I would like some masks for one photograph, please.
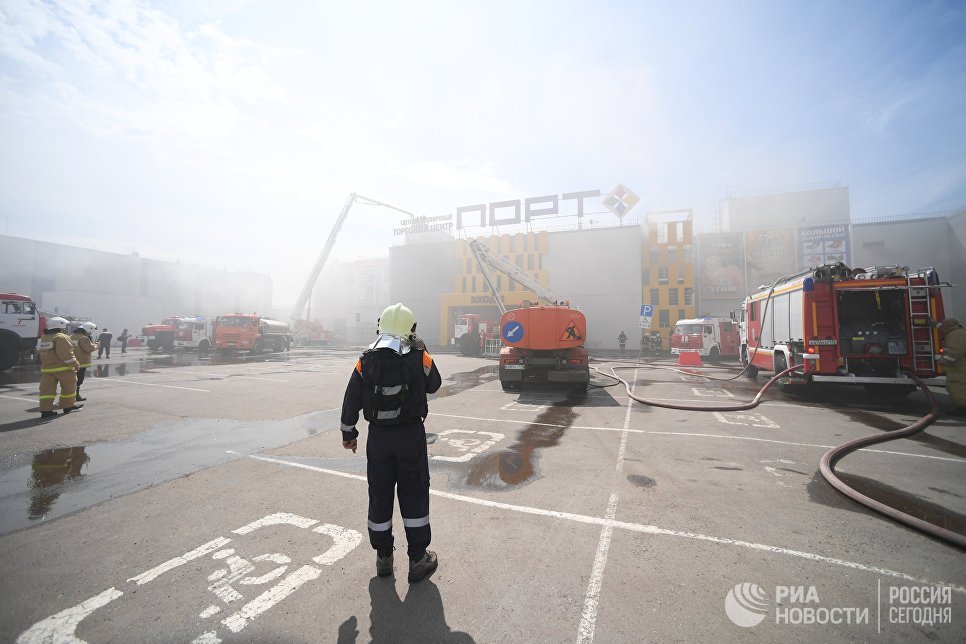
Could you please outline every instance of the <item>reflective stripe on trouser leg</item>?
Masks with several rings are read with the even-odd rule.
[[[53,411],[53,404],[56,396],[57,382],[57,378],[52,373],[41,373],[39,385],[39,408],[41,412],[46,412]]]
[[[421,422],[405,429],[397,457],[398,469],[398,492],[400,507],[408,544],[408,554],[410,559],[421,557],[431,542],[431,530],[429,518],[429,474],[427,449],[424,429]]]
[[[371,546],[378,551],[391,551],[393,547],[393,537],[391,528],[395,489],[395,466],[390,442],[381,439],[381,434],[376,436],[371,425],[366,445],[368,492],[369,499],[368,514],[368,530]]]
[[[61,409],[70,409],[74,407],[75,403],[77,384],[77,376],[74,371],[53,374],[60,384],[61,393],[60,394],[60,405]]]

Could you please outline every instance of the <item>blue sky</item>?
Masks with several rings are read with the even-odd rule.
[[[196,264],[266,272],[276,278],[276,306],[291,305],[349,192],[356,192],[424,215],[441,215],[468,204],[627,185],[643,199],[632,214],[690,207],[701,222],[713,221],[716,202],[731,193],[757,192],[836,181],[850,188],[853,219],[966,206],[966,4],[959,2],[405,2],[144,2],[11,2],[0,3],[0,232]],[[355,207],[332,259],[385,256],[401,216],[377,207]]]

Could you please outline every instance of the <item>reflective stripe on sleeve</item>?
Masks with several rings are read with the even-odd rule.
[[[369,519],[368,524],[369,531],[370,530],[378,532],[383,531],[387,531],[391,529],[392,522],[391,520],[383,523],[376,523],[370,520]]]
[[[341,431],[345,432],[349,432],[351,433],[354,429],[355,431],[355,426],[345,425],[346,424],[341,424]]]
[[[412,519],[403,518],[403,523],[404,527],[409,528],[414,528],[423,527],[429,525],[429,515],[420,518]]]

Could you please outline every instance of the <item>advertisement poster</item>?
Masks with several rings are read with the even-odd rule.
[[[745,254],[748,286],[751,291],[757,290],[760,285],[770,285],[779,277],[791,275],[798,272],[797,266],[794,229],[778,229],[776,230],[752,231],[746,233],[745,246]]]
[[[700,295],[704,298],[742,298],[746,295],[744,275],[742,241],[742,233],[716,233],[701,235],[700,248],[701,284]]]
[[[849,227],[845,224],[837,224],[800,228],[799,232],[801,255],[801,270],[828,264],[843,263],[851,267],[851,260],[849,251],[850,245]]]

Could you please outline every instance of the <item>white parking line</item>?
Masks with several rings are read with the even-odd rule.
[[[957,593],[966,594],[966,587],[959,586],[946,582],[938,582],[912,576],[901,572],[879,567],[782,547],[696,533],[666,529],[655,526],[618,521],[611,519],[576,514],[527,506],[515,505],[430,489],[430,495],[471,504],[529,514],[572,521],[578,523],[605,526],[646,534],[676,537],[744,548],[839,566],[861,571],[905,580],[910,582],[948,587]],[[366,476],[348,473],[285,460],[280,458],[255,455],[248,455],[251,459],[367,482]]]
[[[626,429],[631,433],[691,437],[697,437],[752,441],[794,446],[824,449],[830,449],[836,447],[835,445],[810,444],[749,436],[721,435],[704,433],[660,431],[632,429]],[[496,423],[510,423],[554,427],[565,427],[561,425],[509,419],[483,418],[432,412],[431,416],[438,416]],[[945,457],[885,450],[863,448],[857,451],[923,458],[966,464],[966,459]],[[586,426],[572,425],[569,429],[580,429],[600,431],[625,431],[619,428],[598,426]]]
[[[155,383],[146,383],[137,381],[111,378],[110,382],[120,384],[131,384],[136,385],[169,388],[192,391],[207,393],[210,393],[210,390],[170,385]],[[85,381],[85,388],[87,384]]]
[[[216,373],[205,371],[197,373],[174,371],[165,369],[162,373],[168,373],[184,375],[197,376],[207,375],[208,376],[217,376],[225,378],[239,378],[259,380],[274,382],[288,383],[290,381],[286,380],[251,376],[229,373]]]
[[[21,397],[17,397],[2,395],[0,395],[0,398],[6,398],[14,400],[17,400],[21,402],[28,402],[32,404],[38,403],[38,399],[29,399]]]
[[[593,642],[603,574],[606,566],[613,529],[613,526],[606,525],[602,528],[585,599],[577,636],[577,642],[584,643]],[[618,500],[616,479],[622,472],[628,437],[628,431],[634,399],[629,399],[627,406],[615,468],[614,481],[605,514],[605,520],[615,520]],[[637,371],[635,369],[634,380],[636,381]],[[634,393],[632,384],[630,393]]]

